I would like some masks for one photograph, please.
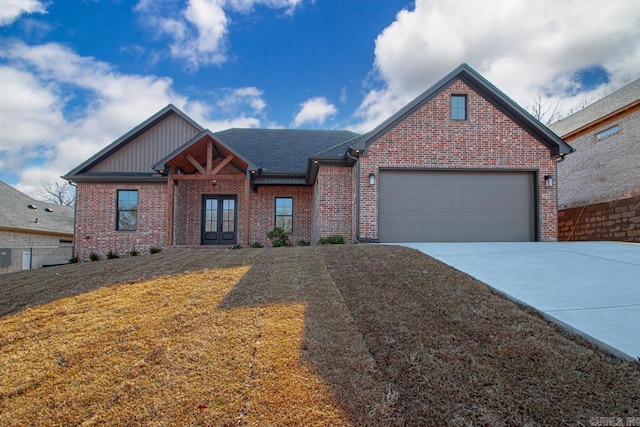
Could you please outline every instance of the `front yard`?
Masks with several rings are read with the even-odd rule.
[[[588,425],[591,417],[640,417],[640,371],[637,366],[619,361],[543,320],[538,314],[518,306],[491,291],[487,286],[418,252],[406,248],[370,245],[176,252],[66,266],[0,276],[0,425],[140,425],[562,425]]]

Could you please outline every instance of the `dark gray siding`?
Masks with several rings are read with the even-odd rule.
[[[478,172],[456,171],[397,171],[385,170],[380,173],[379,186],[379,238],[381,242],[441,241],[535,241],[534,176],[532,172]]]
[[[175,113],[170,115],[156,125],[145,132],[93,167],[89,172],[151,172],[151,166],[168,155],[198,134],[199,130]]]

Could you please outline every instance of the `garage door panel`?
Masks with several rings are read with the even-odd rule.
[[[416,241],[530,241],[535,239],[534,211],[533,172],[473,172],[451,171],[382,171],[380,175],[379,226],[379,237],[382,242]]]

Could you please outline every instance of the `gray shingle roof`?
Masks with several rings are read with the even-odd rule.
[[[590,105],[567,117],[550,125],[549,128],[559,135],[563,137],[581,128],[597,121],[631,104],[640,100],[640,78],[634,81]]]
[[[47,233],[68,234],[70,238],[73,236],[74,222],[74,208],[38,201],[19,191],[4,182],[0,181],[0,229],[5,228],[20,230],[26,232]],[[29,204],[38,208],[36,209],[28,208]]]
[[[308,159],[319,153],[323,155],[345,155],[347,146],[346,142],[358,136],[355,132],[340,130],[307,130],[285,129],[242,129],[234,128],[212,134],[217,138],[251,161],[266,172],[281,172],[290,173],[295,172],[306,173]]]

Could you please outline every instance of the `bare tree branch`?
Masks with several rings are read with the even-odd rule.
[[[559,99],[554,102],[540,91],[538,91],[537,97],[531,102],[525,104],[524,108],[536,119],[546,126],[562,118],[561,105]]]
[[[65,181],[57,180],[51,185],[43,185],[36,193],[45,201],[63,206],[73,206],[75,203],[75,188]]]

